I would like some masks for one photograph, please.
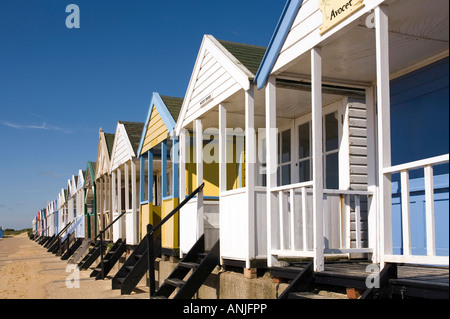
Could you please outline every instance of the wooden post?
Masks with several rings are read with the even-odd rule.
[[[131,217],[132,225],[128,225],[131,230],[131,232],[132,236],[131,241],[133,245],[138,243],[138,235],[139,231],[138,230],[139,226],[137,212],[137,205],[138,191],[136,183],[137,172],[136,171],[136,163],[133,159],[130,161],[131,169],[131,207],[132,215]]]
[[[147,166],[148,174],[147,179],[148,177],[148,202],[149,204],[153,204],[153,151],[151,150],[149,150],[147,154],[148,160]],[[153,205],[149,206],[149,211],[150,215],[151,216],[152,212],[152,206]],[[151,220],[151,218],[150,216],[150,220]]]
[[[272,212],[277,210],[273,209],[276,204],[276,196],[272,193],[271,189],[277,186],[277,138],[276,115],[276,79],[274,76],[270,76],[267,83],[265,91],[266,111],[266,168],[267,190],[266,198],[267,208],[267,261],[268,267],[272,267],[277,260],[272,254],[272,250],[276,248],[277,242],[276,229],[271,227],[273,226],[272,217]]]
[[[429,256],[436,256],[435,241],[435,229],[434,206],[433,169],[432,165],[426,165],[424,168],[425,192],[426,219],[426,232],[427,254]]]
[[[116,184],[117,180],[116,177],[116,173],[114,170],[111,174],[111,197],[112,203],[111,201],[112,206],[111,209],[112,219],[114,219],[117,211],[117,203],[116,188]],[[116,235],[117,237],[116,230],[118,226],[115,225],[114,224],[112,233],[113,241],[115,241],[117,240]]]
[[[125,181],[124,179],[125,185],[125,210],[129,210],[130,206],[129,193],[129,169],[127,161],[125,164],[124,162],[124,167]]]
[[[118,215],[120,215],[122,211],[121,210],[122,205],[121,190],[121,170],[119,167],[117,170],[117,209]],[[123,240],[123,221],[121,220],[117,222],[118,226],[117,228],[118,230],[118,237],[116,238],[122,238]]]
[[[196,149],[196,164],[197,184],[198,188],[203,182],[203,127],[201,119],[197,119],[194,121],[195,129],[195,137],[196,141],[195,145]],[[204,191],[198,193],[197,198],[197,239],[199,239],[204,232],[204,223],[203,219],[204,213],[203,201],[203,197]]]
[[[219,193],[225,192],[227,189],[227,131],[226,108],[224,104],[219,104]]]
[[[409,170],[405,170],[401,172],[401,201],[402,223],[402,231],[403,251],[403,255],[411,256],[411,244],[410,221],[410,207],[409,184]]]
[[[384,254],[392,254],[392,231],[391,190],[391,175],[383,172],[384,168],[391,167],[390,132],[390,94],[389,63],[389,56],[388,21],[387,10],[385,6],[379,6],[375,8],[375,24],[376,46],[377,88],[378,124],[378,163],[379,185],[379,196],[378,196],[380,215],[380,267],[384,268]]]
[[[245,92],[245,171],[245,183],[247,199],[247,217],[245,230],[247,228],[248,234],[246,268],[250,268],[250,259],[255,256],[255,210],[255,180],[256,174],[255,170],[256,166],[256,141],[254,119],[254,86],[251,84],[249,90]]]
[[[146,156],[144,155],[143,154],[140,158],[140,180],[139,178],[140,184],[140,197],[139,195],[140,203],[141,203],[145,201],[145,166]]]
[[[166,197],[167,195],[167,140],[164,140],[161,144],[161,186],[162,198]]]
[[[312,94],[312,131],[313,183],[313,217],[314,240],[314,271],[324,271],[324,256],[323,252],[324,248],[323,227],[323,171],[322,148],[322,75],[321,49],[316,47],[311,50],[311,66]]]
[[[180,202],[184,200],[186,196],[185,182],[186,174],[186,136],[187,130],[183,128],[180,132],[179,139],[179,192]],[[187,229],[184,228],[183,217],[184,219],[183,210],[182,208],[179,213],[180,223],[179,227],[180,241],[180,248],[179,253],[181,258],[183,255],[183,246],[182,248],[184,235]],[[188,137],[189,139],[189,134]]]
[[[173,198],[179,198],[179,189],[178,185],[179,181],[179,142],[177,138],[173,138],[172,141],[172,192]]]
[[[180,133],[179,140],[179,194],[180,198],[182,201],[186,197],[185,182],[186,156],[186,135],[187,131],[186,129],[182,129]]]

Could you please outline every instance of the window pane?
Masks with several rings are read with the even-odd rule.
[[[326,156],[326,179],[325,184],[327,189],[338,189],[339,187],[339,179],[338,158],[338,153],[334,153]]]
[[[290,184],[290,178],[291,168],[289,163],[288,165],[286,165],[282,166],[282,185],[286,185]]]
[[[299,157],[300,159],[305,158],[310,156],[310,135],[309,122],[299,126]]]
[[[280,164],[281,150],[280,152],[281,146],[280,132],[279,134],[278,132],[277,137],[277,142],[278,140],[277,147],[277,164]]]
[[[338,122],[337,118],[338,116],[337,112],[335,112],[325,116],[325,151],[329,151],[333,150],[338,149]]]
[[[283,132],[282,132],[281,136],[282,142],[281,140],[282,148],[282,163],[285,163],[290,161],[291,159],[291,153],[290,155],[291,147],[291,131],[290,129]]]
[[[277,185],[280,186],[281,186],[280,170],[280,166],[278,166],[277,169]]]
[[[299,164],[299,182],[311,181],[310,180],[310,160],[305,160],[307,161],[301,161]]]

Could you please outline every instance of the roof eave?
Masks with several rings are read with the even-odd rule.
[[[255,77],[254,82],[256,82],[258,91],[264,87],[273,68],[283,45],[294,21],[299,9],[302,4],[303,0],[288,0],[284,8],[281,16],[273,34],[260,66]]]

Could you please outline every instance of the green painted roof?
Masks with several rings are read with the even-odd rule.
[[[160,95],[161,98],[172,116],[176,123],[183,103],[183,98],[166,96]]]
[[[231,42],[230,41],[218,40],[223,46],[251,72],[254,74],[256,74],[258,70],[266,51],[265,47],[258,46],[239,43]]]
[[[89,187],[95,184],[95,174],[96,162],[94,162],[88,161],[87,165],[86,176],[85,180],[84,187],[85,188]]]
[[[129,139],[133,149],[134,153],[137,154],[137,150],[138,150],[141,137],[144,126],[145,123],[139,122],[135,122],[119,121],[119,123],[123,124],[126,130]]]

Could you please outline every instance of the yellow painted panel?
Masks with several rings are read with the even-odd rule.
[[[143,154],[152,148],[160,143],[167,138],[169,134],[168,130],[155,106],[153,106],[151,115],[143,143],[143,148],[142,146],[141,154]]]
[[[161,243],[163,248],[172,249],[179,249],[179,214],[178,212],[167,221],[162,227]],[[162,218],[165,218],[179,203],[179,198],[170,198],[172,199],[163,200],[162,207]]]
[[[245,157],[244,146],[242,143],[240,147],[236,147],[237,144],[235,140],[233,143],[228,143],[227,148],[227,153],[230,154],[230,161],[227,165],[227,190],[236,189],[241,187],[245,187]],[[205,184],[204,191],[204,196],[208,196],[215,197],[219,196],[219,167],[218,163],[215,162],[211,163],[204,163],[203,168],[203,176]],[[196,163],[193,163],[193,157],[194,147],[190,146],[190,156],[189,163],[186,163],[185,174],[185,186],[186,196],[195,190],[197,184]]]
[[[139,224],[140,224],[139,230],[140,228],[139,238],[142,240],[147,232],[147,225],[150,224],[154,225],[160,222],[161,220],[161,207],[159,206],[154,206],[151,202],[150,204],[146,204],[140,205],[140,220]],[[149,213],[150,209],[152,212],[152,214]]]

